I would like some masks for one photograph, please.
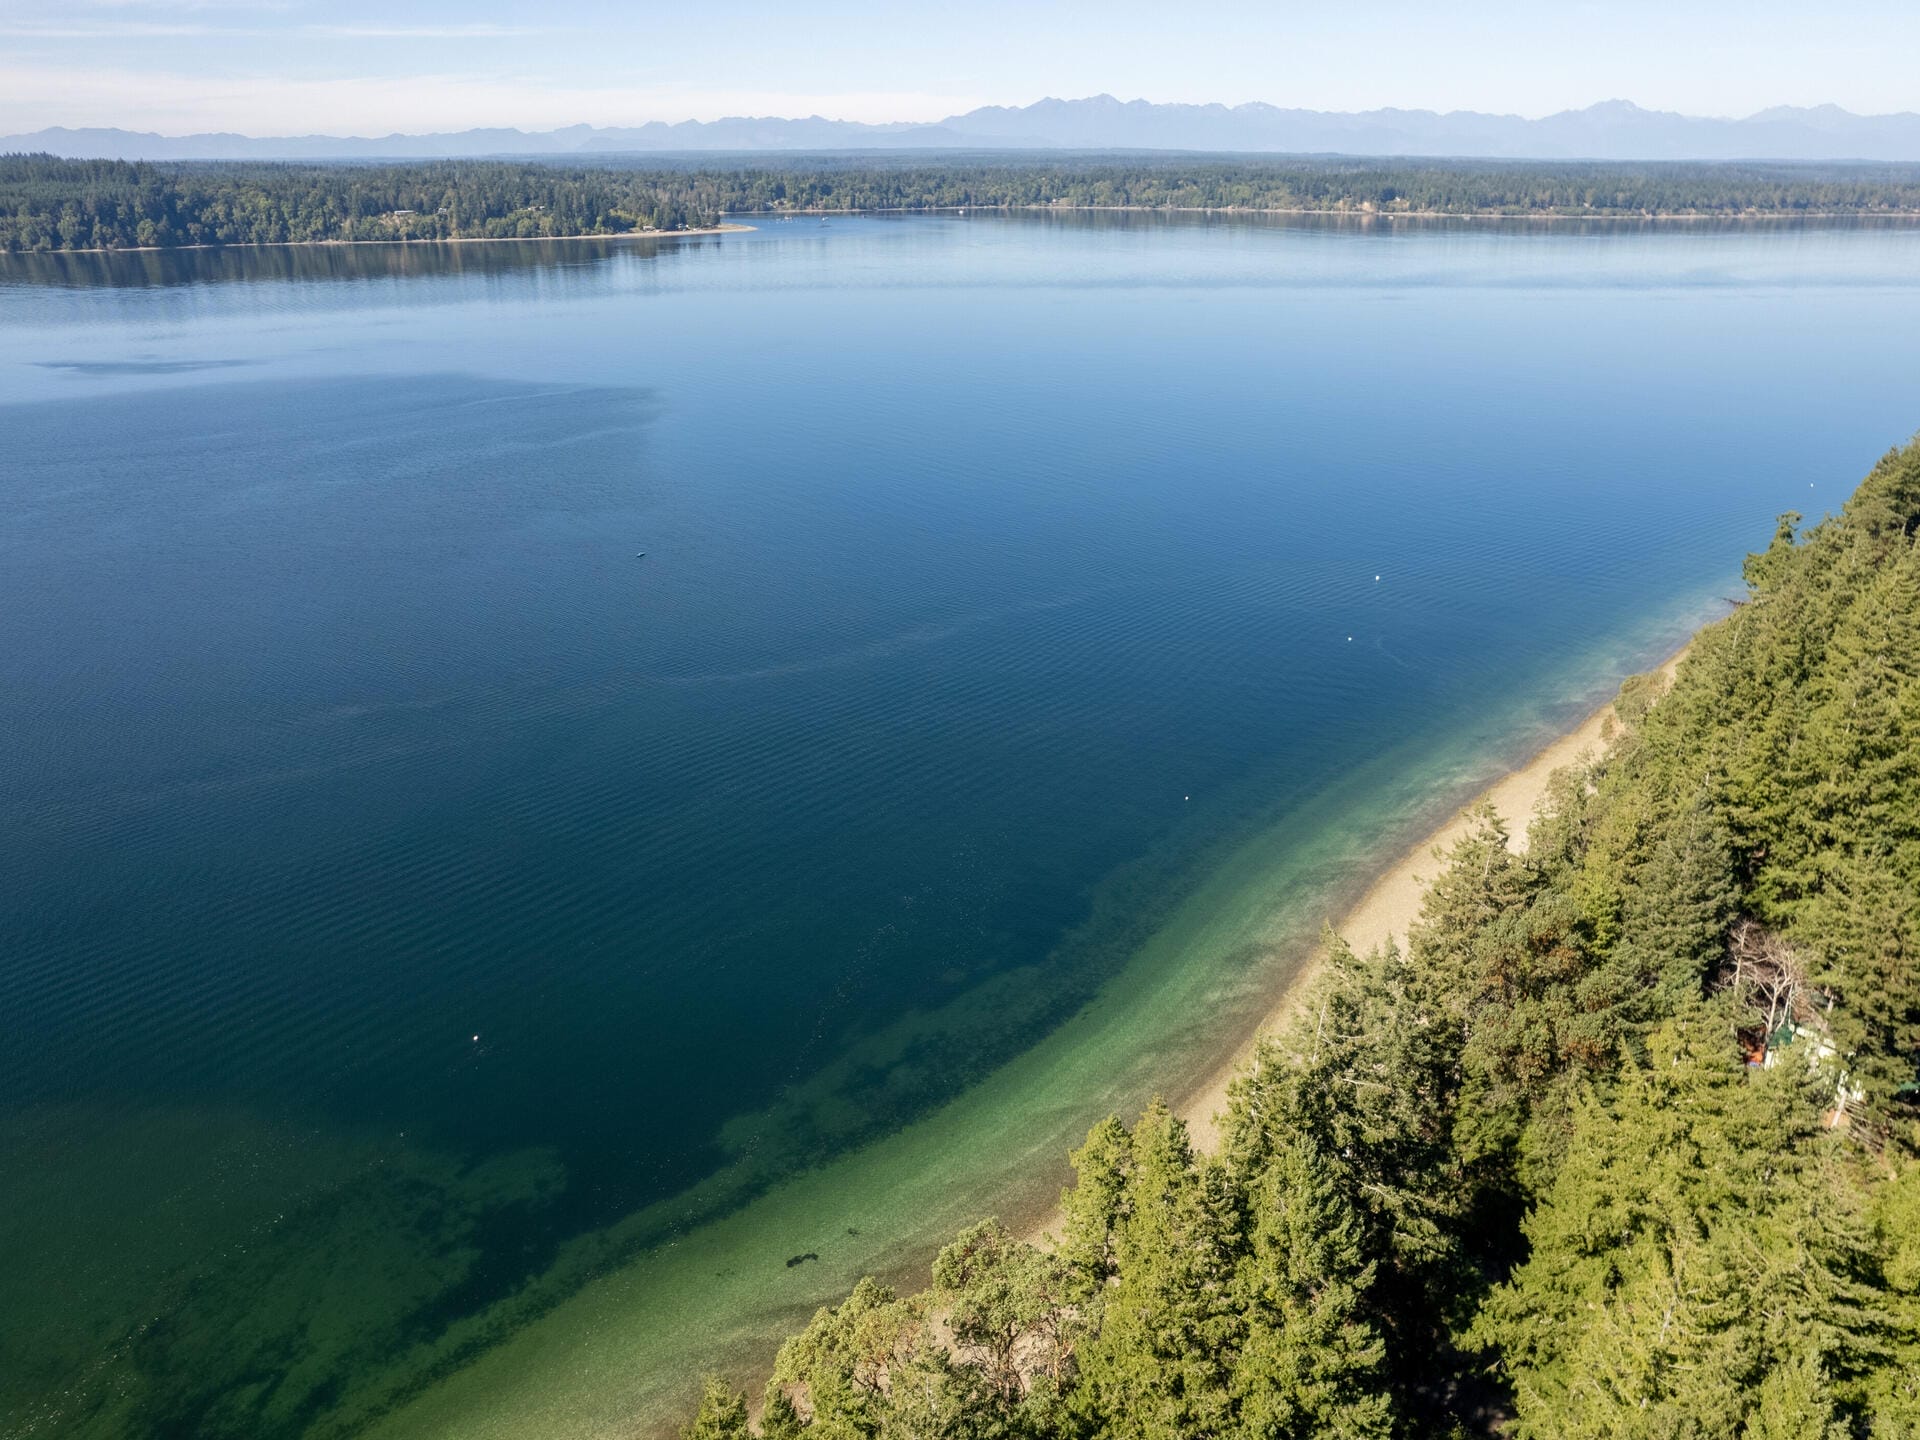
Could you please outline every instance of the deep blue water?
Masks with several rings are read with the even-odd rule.
[[[406,1356],[550,1278],[566,1245],[679,1195],[685,1203],[627,1247],[687,1235],[785,1176],[926,1115],[1053,1031],[1111,983],[1221,845],[1283,819],[1377,756],[1468,733],[1491,754],[1534,720],[1595,699],[1566,678],[1593,655],[1631,669],[1709,612],[1784,508],[1819,512],[1920,422],[1920,230],[1580,231],[977,220],[793,221],[704,242],[0,261],[0,736],[0,1243],[21,1293],[0,1307],[0,1433],[287,1435],[357,1429],[363,1389],[410,1394],[450,1367]]]

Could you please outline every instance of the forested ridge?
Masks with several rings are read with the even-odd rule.
[[[1327,968],[1235,1086],[1220,1153],[1199,1155],[1166,1107],[1096,1125],[1076,1154],[1057,1247],[1042,1251],[985,1221],[940,1252],[926,1292],[904,1298],[869,1280],[781,1347],[756,1430],[765,1437],[1454,1437],[1501,1432],[1525,1440],[1909,1440],[1920,1435],[1920,1104],[1920,441],[1879,462],[1840,514],[1801,531],[1794,515],[1747,565],[1748,601],[1700,634],[1666,694],[1649,678],[1622,687],[1615,744],[1556,780],[1520,855],[1485,809],[1431,887],[1406,949],[1358,955],[1330,936]],[[750,1434],[747,1399],[713,1380],[686,1434],[705,1440]]]
[[[1920,166],[1875,165],[1481,162],[1295,158],[1263,160],[1192,157],[950,158],[939,161],[881,156],[579,161],[424,161],[405,164],[91,161],[15,155],[0,158],[0,251],[469,238],[526,238],[705,228],[727,214],[1051,207],[1403,214],[1624,217],[1859,216],[1920,215]]]

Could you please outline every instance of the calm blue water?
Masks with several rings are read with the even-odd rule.
[[[444,1380],[579,1286],[563,1259],[626,1221],[595,1273],[706,1226],[788,1176],[933,1112],[1054,1031],[1112,984],[1221,848],[1283,821],[1374,758],[1466,738],[1488,756],[1588,701],[1710,611],[1780,510],[1836,505],[1876,456],[1920,425],[1920,230],[1506,231],[955,219],[795,221],[701,242],[0,261],[0,1026],[1,1434],[268,1436],[352,1433]],[[740,1262],[784,1272],[784,1235]],[[1084,1097],[1060,1095],[1058,1124],[1085,1128]]]

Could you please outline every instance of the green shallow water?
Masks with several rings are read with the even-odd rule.
[[[1251,834],[1220,842],[1187,867],[1179,898],[1135,945],[1129,965],[1101,996],[1047,1039],[948,1106],[879,1143],[794,1179],[721,1220],[598,1279],[375,1429],[380,1435],[585,1436],[619,1433],[637,1417],[671,1417],[697,1400],[697,1376],[720,1372],[744,1387],[761,1382],[772,1357],[765,1336],[797,1330],[820,1304],[836,1303],[862,1275],[876,1274],[905,1290],[926,1283],[927,1237],[951,1234],[990,1210],[1018,1228],[1045,1223],[1071,1173],[1065,1158],[1096,1116],[1134,1113],[1156,1094],[1178,1100],[1207,1082],[1253,1032],[1316,949],[1317,933],[1356,900],[1375,874],[1493,779],[1595,705],[1623,666],[1670,651],[1689,630],[1672,622],[1636,629],[1576,671],[1539,678],[1534,702],[1459,718],[1447,740],[1411,743],[1379,755],[1289,814],[1250,821]],[[1137,916],[1142,903],[1136,887],[1120,880],[1095,905]],[[773,1263],[772,1236],[821,1260],[793,1270]],[[1705,622],[1725,607],[1702,595],[1689,618]],[[642,1429],[671,1429],[664,1418]]]
[[[1562,234],[982,220],[775,225],[720,241],[278,264],[244,257],[0,270],[0,411],[15,442],[0,539],[1,722],[20,741],[0,795],[11,844],[0,857],[0,1244],[20,1261],[0,1326],[0,1435],[614,1434],[671,1420],[701,1367],[756,1374],[781,1332],[869,1270],[912,1281],[942,1237],[981,1212],[1040,1217],[1065,1179],[1064,1150],[1101,1114],[1189,1088],[1239,1043],[1371,868],[1712,614],[1780,510],[1834,496],[1906,429],[1920,359],[1914,231]]]

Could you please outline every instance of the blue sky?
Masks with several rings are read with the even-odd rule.
[[[1468,108],[1536,115],[1613,97],[1696,114],[1742,115],[1770,105],[1832,102],[1866,114],[1920,107],[1920,4],[1913,0],[1448,0],[1318,0],[1101,0],[949,0],[944,5],[844,0],[778,4],[759,0],[553,0],[541,6],[478,0],[377,4],[351,0],[0,0],[0,133],[58,124],[183,131],[380,133],[502,124],[530,128],[762,114],[929,120],[979,105],[1106,92],[1161,101],[1264,101],[1317,108]]]

